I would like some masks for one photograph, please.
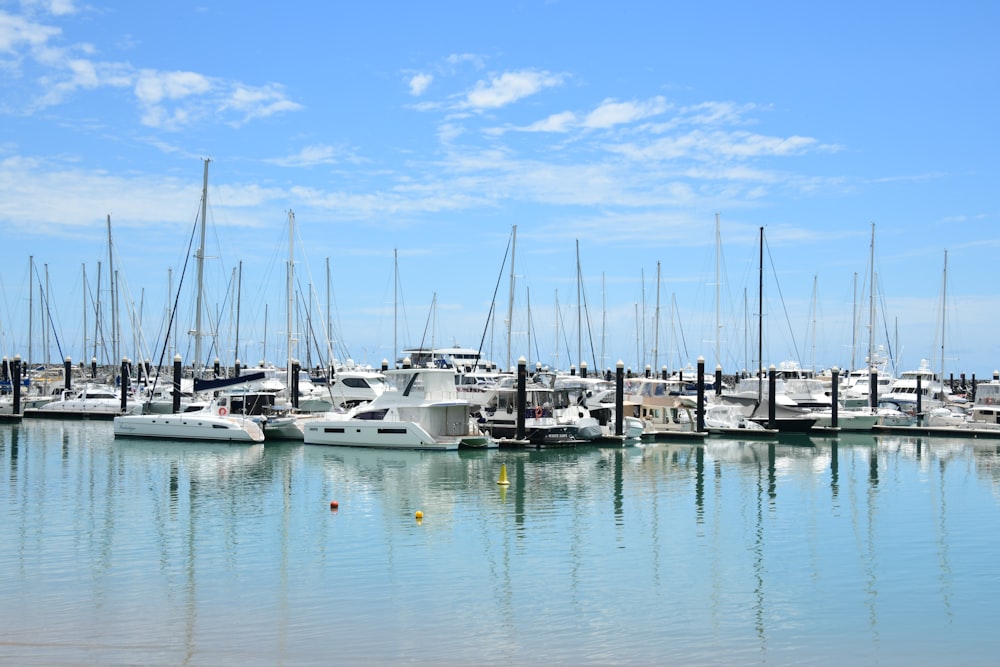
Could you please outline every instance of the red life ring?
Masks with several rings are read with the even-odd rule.
[[[539,419],[543,417],[543,410],[542,406],[536,406],[534,411],[536,420],[537,419]]]
[[[224,406],[219,408],[218,413],[221,416],[226,416],[227,412],[226,406],[225,408]]]

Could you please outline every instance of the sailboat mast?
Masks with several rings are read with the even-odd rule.
[[[507,319],[507,340],[506,369],[511,369],[512,325],[513,306],[515,290],[515,264],[516,242],[516,235],[517,225],[513,225],[512,230],[511,255],[511,260],[509,296]]]
[[[204,162],[203,185],[201,202],[200,223],[200,241],[196,257],[197,285],[195,323],[195,347],[193,365],[194,377],[200,377],[202,366],[202,335],[203,288],[207,208],[208,169],[210,160],[206,158]]]
[[[241,304],[242,267],[242,260],[240,260],[238,264],[237,275],[237,289],[236,310],[235,333],[234,358],[234,368],[235,366],[235,360],[239,360],[239,344],[240,326]]]
[[[941,324],[941,337],[940,360],[941,368],[940,381],[944,386],[945,354],[945,335],[946,329],[945,325],[946,313],[947,279],[947,249],[944,252],[944,264],[942,282],[942,301]]]
[[[118,345],[118,321],[116,290],[116,277],[114,269],[110,214],[107,214],[107,221],[108,251],[109,262],[108,266],[111,309],[111,334],[112,352],[111,361],[113,364],[119,362]]]
[[[659,348],[659,328],[660,306],[661,265],[660,261],[657,261],[657,268],[656,301],[654,321],[653,352],[653,371],[659,368],[658,354]]]
[[[332,370],[333,364],[332,339],[332,319],[330,305],[330,294],[331,290],[330,271],[330,262],[328,256],[325,263],[326,275],[326,332],[327,360]]]
[[[293,299],[294,263],[294,212],[289,209],[288,216],[289,238],[289,255],[286,279],[287,283],[286,288],[287,307],[286,312],[286,359],[287,387],[292,388],[292,382],[293,334],[293,325],[294,303]]]
[[[50,334],[52,327],[51,313],[48,305],[50,302],[50,287],[48,267],[48,263],[44,264],[45,283],[42,302],[41,300],[43,311],[44,333],[43,337],[44,347],[43,349],[44,355],[43,363],[47,365],[51,362],[50,347]]]
[[[577,325],[578,341],[577,349],[578,351],[578,362],[582,362],[583,358],[582,347],[582,304],[581,291],[582,291],[581,280],[579,254],[579,242],[577,238],[576,243],[576,263],[577,285],[578,298],[577,301],[577,317],[578,321]]]
[[[82,350],[80,360],[84,358],[86,354],[87,344],[87,312],[88,308],[87,303],[87,286],[86,263],[82,263],[83,305],[83,320],[82,343]]]
[[[398,249],[394,249],[394,309],[393,328],[394,332],[393,337],[393,349],[392,354],[394,358],[392,368],[396,368],[395,360],[399,349],[397,335],[398,315],[397,311],[398,307],[398,297],[397,293],[398,285]]]
[[[870,247],[870,256],[869,260],[870,270],[869,320],[868,329],[869,336],[868,345],[867,365],[870,374],[873,372],[874,361],[874,343],[875,321],[875,299],[876,287],[875,282],[874,259],[875,226],[872,222],[872,227]]]
[[[715,355],[716,367],[720,367],[721,361],[720,349],[721,329],[720,304],[720,261],[721,245],[720,216],[716,212],[716,238],[715,267],[715,318],[716,322],[715,341]]]
[[[28,324],[28,346],[26,363],[30,367],[32,360],[33,324],[33,309],[34,279],[33,256],[29,256],[29,268],[28,285],[29,289]]]
[[[758,403],[761,399],[763,394],[763,347],[762,343],[763,335],[763,305],[764,263],[763,259],[764,255],[763,251],[764,245],[764,227],[762,226],[759,231],[760,236],[759,247],[759,271],[758,304],[758,368],[757,372],[758,380]]]

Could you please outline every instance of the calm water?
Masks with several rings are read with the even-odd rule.
[[[0,429],[0,663],[23,665],[357,665],[398,663],[448,665],[498,664],[779,665],[981,665],[1000,656],[1000,442],[867,436],[772,444],[710,439],[703,445],[656,444],[639,447],[538,452],[418,453],[280,444],[245,446],[115,440],[108,422],[28,421]],[[506,492],[495,483],[505,463],[512,486]]]

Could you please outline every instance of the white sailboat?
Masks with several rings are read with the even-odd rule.
[[[115,437],[140,437],[179,440],[220,440],[232,442],[261,442],[265,438],[262,429],[251,417],[243,414],[233,414],[230,395],[219,395],[201,409],[177,414],[132,414],[115,417],[113,428]],[[200,245],[196,255],[198,283],[197,288],[197,306],[195,332],[195,373],[197,377],[201,368],[201,323],[203,268],[208,189],[208,158],[204,164],[204,171],[200,221]],[[248,376],[236,381],[249,380],[254,376]],[[179,363],[179,355],[175,361]]]

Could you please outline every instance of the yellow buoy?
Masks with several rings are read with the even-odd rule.
[[[423,515],[422,511],[418,510],[415,513],[415,519],[419,521],[420,520],[422,520],[423,516]]]
[[[497,482],[498,485],[506,486],[510,484],[508,478],[507,473],[506,464],[502,464],[500,475],[500,478]]]

